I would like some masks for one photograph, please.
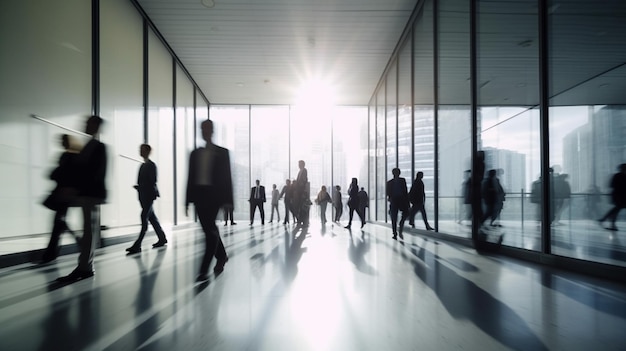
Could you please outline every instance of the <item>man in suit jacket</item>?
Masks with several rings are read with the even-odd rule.
[[[140,147],[140,155],[144,161],[139,170],[137,183],[134,187],[138,192],[139,201],[142,208],[141,215],[141,228],[139,236],[132,246],[125,250],[130,254],[134,254],[141,251],[141,244],[148,227],[148,221],[152,225],[159,240],[152,245],[155,248],[164,246],[167,242],[165,234],[153,209],[153,202],[159,195],[157,184],[157,168],[154,162],[149,159],[151,151],[151,146],[143,143]]]
[[[194,204],[200,223],[205,234],[205,253],[201,264],[197,281],[203,281],[208,279],[208,269],[214,255],[217,261],[213,271],[216,275],[221,273],[228,258],[217,227],[215,221],[220,208],[224,206],[234,206],[232,180],[229,154],[228,150],[212,143],[213,125],[212,120],[205,120],[201,125],[202,136],[206,143],[206,147],[196,149],[190,154],[186,199],[186,212],[188,216],[188,207],[190,203]]]
[[[250,225],[253,225],[255,213],[258,206],[261,218],[261,224],[264,224],[264,202],[266,202],[265,190],[264,186],[260,185],[260,180],[256,179],[256,186],[252,187],[249,200],[250,204]]]
[[[83,236],[80,242],[80,252],[78,260],[78,266],[68,275],[58,278],[57,281],[64,283],[70,283],[91,277],[95,274],[93,267],[94,250],[99,237],[99,223],[97,206],[105,202],[107,191],[105,185],[105,179],[107,163],[106,146],[97,139],[103,120],[98,116],[90,116],[86,122],[85,133],[92,137],[83,148],[76,158],[77,186],[77,197],[74,206],[81,206],[83,214]]]
[[[424,184],[422,180],[423,176],[423,172],[419,171],[421,172],[417,172],[416,177],[413,182],[411,189],[409,193],[409,200],[412,205],[409,212],[409,223],[414,229],[414,219],[417,212],[421,212],[422,218],[424,222],[426,229],[430,231],[435,229],[428,224],[427,215],[425,209],[425,188]]]
[[[386,195],[390,205],[389,212],[391,219],[393,235],[393,239],[397,240],[397,236],[399,233],[400,238],[403,239],[403,227],[407,216],[409,200],[407,191],[407,187],[405,178],[399,177],[401,169],[395,168],[392,170],[393,178],[386,183]],[[397,222],[398,211],[402,212],[400,223],[398,229]]]

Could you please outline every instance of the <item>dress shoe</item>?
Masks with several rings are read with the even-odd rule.
[[[224,223],[224,226],[227,226],[228,224],[229,223]]]
[[[397,233],[394,232],[392,238],[392,239],[397,240]]]
[[[426,228],[428,231],[434,231],[434,228],[429,226]]]
[[[128,255],[135,254],[141,252],[141,247],[132,246],[126,249]]]
[[[237,223],[233,222],[231,222],[231,225],[237,225]]]
[[[81,271],[77,269],[75,269],[69,274],[65,276],[57,278],[56,281],[62,283],[71,283],[79,281],[83,279],[89,278],[94,276],[95,272],[92,270],[85,271]]]
[[[217,275],[224,271],[224,266],[229,259],[228,260],[228,257],[223,260],[217,260],[216,264],[214,268],[214,273]]]
[[[201,273],[197,276],[196,281],[196,282],[200,282],[207,281],[209,278],[207,273]]]
[[[366,223],[367,222],[363,222],[361,226],[362,229],[365,225]]]
[[[400,239],[404,240],[402,239],[404,239],[403,234],[401,231],[399,234]]]
[[[159,241],[153,244],[152,247],[155,248],[162,247],[166,245],[167,244],[167,240],[163,240],[165,241]]]
[[[348,225],[343,228],[347,229],[351,229],[351,225]]]

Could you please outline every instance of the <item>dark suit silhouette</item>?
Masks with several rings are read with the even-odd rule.
[[[140,154],[145,159],[139,170],[137,184],[135,188],[138,192],[139,201],[142,208],[141,215],[141,228],[139,236],[133,245],[126,249],[129,253],[136,253],[141,251],[141,244],[148,227],[148,222],[152,225],[158,238],[157,242],[153,244],[153,247],[160,247],[166,244],[167,240],[164,232],[153,209],[153,203],[159,195],[157,184],[157,168],[155,163],[151,161],[148,157],[151,151],[151,147],[147,144],[142,144],[140,148]]]
[[[92,116],[87,120],[85,132],[93,137],[83,148],[76,159],[77,181],[77,189],[78,195],[74,205],[82,207],[83,217],[83,234],[77,268],[68,275],[57,279],[59,282],[69,283],[93,276],[94,274],[93,266],[94,250],[99,237],[99,222],[96,206],[105,202],[107,191],[105,185],[105,179],[107,164],[106,146],[96,138],[103,120],[97,116]]]
[[[421,212],[422,218],[424,222],[425,226],[427,230],[435,230],[429,224],[427,219],[427,215],[425,209],[425,188],[424,184],[422,180],[423,176],[423,172],[418,172],[413,182],[411,189],[409,193],[409,200],[412,205],[410,209],[409,216],[409,224],[414,228],[414,219],[417,212]]]
[[[264,224],[264,204],[266,201],[265,191],[265,187],[261,185],[259,180],[256,180],[256,186],[252,187],[249,200],[250,204],[250,225],[252,225],[254,221],[254,216],[257,208],[259,208],[260,215],[261,219],[261,224]]]
[[[292,193],[291,182],[288,178],[286,181],[286,185],[284,185],[280,193],[279,198],[282,198],[284,195],[284,203],[285,211],[284,224],[288,224],[289,222],[289,214],[292,210],[292,203],[291,205],[292,199]]]
[[[612,199],[614,207],[605,214],[602,218],[598,220],[601,224],[608,219],[612,224],[606,229],[614,231],[618,230],[615,223],[618,215],[621,210],[626,207],[626,164],[621,164],[619,167],[619,172],[615,174],[612,178],[610,185],[612,189]]]
[[[386,183],[386,195],[390,205],[389,212],[391,219],[393,235],[393,239],[396,239],[399,231],[400,238],[404,238],[402,233],[408,210],[409,200],[405,178],[399,177],[401,171],[397,168],[392,169],[393,178]],[[397,221],[398,211],[402,212],[400,223],[398,229]]]
[[[203,138],[207,143],[206,147],[194,150],[190,155],[186,199],[186,206],[193,202],[206,238],[205,245],[205,253],[200,268],[197,280],[206,280],[209,266],[213,257],[216,256],[217,262],[213,272],[217,274],[221,273],[228,258],[217,227],[215,221],[220,208],[225,205],[234,206],[229,151],[212,143],[213,125],[212,121],[206,119],[201,126]]]

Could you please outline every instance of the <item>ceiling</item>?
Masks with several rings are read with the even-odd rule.
[[[310,79],[323,81],[335,91],[335,103],[341,105],[367,105],[418,0],[204,0],[205,3],[215,3],[211,8],[204,6],[201,0],[137,0],[212,104],[295,104],[302,84]]]

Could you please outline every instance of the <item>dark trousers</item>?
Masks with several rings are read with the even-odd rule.
[[[407,210],[409,210],[405,207],[400,207],[392,202],[390,202],[389,214],[391,218],[392,230],[394,235],[396,235],[399,228],[400,232],[401,234],[402,232],[407,215]],[[398,227],[398,225],[397,221],[398,213],[400,210],[402,213],[401,219],[399,225]]]
[[[289,222],[290,204],[290,203],[286,198],[284,202],[285,211],[284,224],[290,223]]]
[[[259,208],[259,211],[261,219],[262,224],[264,224],[264,209],[263,202],[260,200],[254,200],[254,199],[250,201],[250,223],[253,223],[256,210],[256,208]]]
[[[63,232],[67,230],[73,235],[76,236],[69,228],[66,223],[65,219],[67,212],[68,208],[65,207],[60,209],[55,212],[53,226],[49,243],[47,247],[44,252],[43,257],[44,260],[50,260],[55,259],[58,255],[59,247],[59,243],[60,237]]]
[[[364,215],[365,214],[360,211],[359,207],[355,206],[350,206],[349,204],[349,221],[348,226],[350,226],[353,219],[353,215],[355,211],[356,211],[358,215],[361,220],[361,223],[364,224],[365,222]]]
[[[340,205],[334,207],[335,209],[335,216],[334,220],[335,222],[339,222],[343,212],[343,205],[340,204]]]
[[[140,216],[141,218],[141,229],[138,237],[133,246],[140,247],[148,227],[148,223],[150,223],[154,229],[157,236],[159,242],[165,242],[167,241],[163,230],[153,209],[154,200],[150,199],[141,199],[140,197],[140,202],[142,209]]]
[[[200,223],[205,235],[205,252],[200,267],[199,274],[206,274],[213,258],[215,256],[218,261],[222,261],[226,259],[227,255],[215,221],[220,208],[212,199],[214,195],[214,191],[212,191],[213,186],[200,186],[196,188],[197,196],[194,203]]]
[[[410,209],[409,212],[409,223],[410,225],[414,225],[414,221],[415,217],[418,212],[421,212],[422,218],[426,227],[426,228],[430,228],[430,226],[427,219],[427,215],[425,209],[424,204],[413,204]]]
[[[602,221],[609,220],[612,224],[614,226],[617,219],[617,217],[619,213],[625,206],[615,205],[612,209],[608,211],[605,215],[600,221]]]

